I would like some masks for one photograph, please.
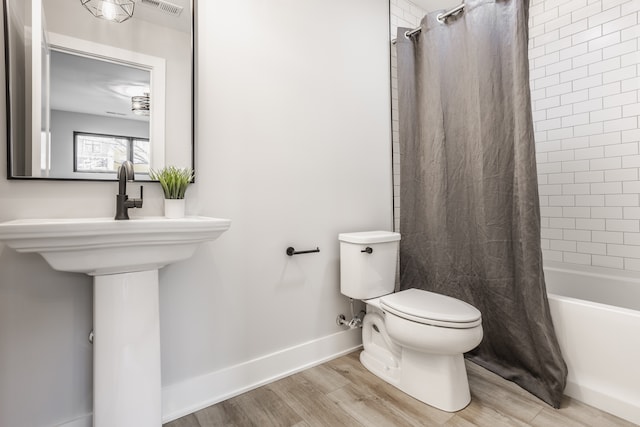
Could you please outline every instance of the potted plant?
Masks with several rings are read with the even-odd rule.
[[[169,218],[179,218],[184,217],[185,209],[185,200],[184,202],[185,193],[194,176],[193,170],[189,168],[177,168],[173,166],[169,166],[159,170],[150,170],[149,174],[150,178],[159,182],[163,189],[165,200],[165,216]]]

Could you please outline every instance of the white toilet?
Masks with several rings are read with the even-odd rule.
[[[421,401],[444,411],[453,412],[463,409],[471,401],[463,353],[472,350],[482,341],[481,312],[471,305],[454,298],[418,289],[410,289],[394,293],[396,267],[400,234],[386,231],[339,233],[340,249],[341,293],[351,298],[363,300],[367,305],[367,313],[363,321],[363,350],[360,356],[361,363],[374,374],[408,394]]]

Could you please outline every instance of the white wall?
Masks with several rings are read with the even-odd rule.
[[[339,331],[334,318],[347,310],[346,299],[338,293],[338,232],[391,227],[391,165],[388,28],[388,3],[383,0],[317,0],[304,2],[247,0],[239,2],[200,2],[199,8],[208,25],[200,26],[199,89],[198,139],[197,156],[202,166],[198,171],[199,184],[193,194],[194,210],[232,219],[231,229],[210,247],[212,261],[166,269],[165,277],[175,278],[175,285],[163,288],[164,301],[179,302],[165,309],[173,316],[173,324],[163,329],[164,342],[190,351],[173,352],[163,359],[165,383],[213,371]],[[283,252],[290,244],[298,249],[321,248],[321,253],[288,258]],[[184,294],[180,276],[212,278],[203,283],[191,281],[192,290]],[[211,334],[211,340],[202,340],[202,333]]]
[[[188,212],[233,219],[232,228],[217,241],[203,246],[191,260],[162,269],[160,277],[164,415],[173,417],[358,345],[359,331],[345,332],[334,323],[338,313],[348,313],[348,302],[339,294],[338,232],[392,228],[388,21],[388,3],[384,0],[312,0],[304,2],[244,0],[228,2],[200,1],[200,34],[196,164],[197,182],[188,191]],[[85,340],[91,328],[91,282],[88,277],[52,271],[38,256],[20,255],[0,245],[0,425],[44,425],[67,421],[91,411],[91,349]],[[116,183],[0,181],[0,221],[16,218],[39,217],[113,216]],[[152,215],[161,213],[162,194],[157,186],[146,185],[144,208],[135,215]],[[289,244],[301,249],[319,246],[321,253],[288,258],[283,252]],[[4,134],[5,116],[0,111],[0,134]],[[0,176],[6,176],[6,165],[0,161]]]
[[[638,44],[640,33],[640,0],[577,0],[560,2],[553,0],[532,0],[530,11],[530,73],[534,115],[542,220],[542,241],[545,260],[551,260],[640,271],[640,179],[638,174],[640,131],[639,123],[640,55]]]

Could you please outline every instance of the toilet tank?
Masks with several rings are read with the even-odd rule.
[[[399,233],[384,231],[370,231],[368,232],[342,233],[338,236],[340,243],[340,283],[341,293],[351,298],[358,299],[369,299],[392,293],[395,287],[396,268],[400,236]]]

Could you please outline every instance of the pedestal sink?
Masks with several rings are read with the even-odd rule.
[[[160,347],[158,291],[158,268],[191,257],[200,243],[214,240],[230,227],[230,220],[204,217],[188,217],[181,219],[167,219],[163,217],[148,217],[121,221],[105,218],[59,219],[31,219],[10,221],[0,224],[0,241],[18,252],[35,252],[41,254],[53,269],[63,271],[84,273],[94,277],[94,403],[93,422],[95,427],[157,427],[161,425],[161,402]]]

